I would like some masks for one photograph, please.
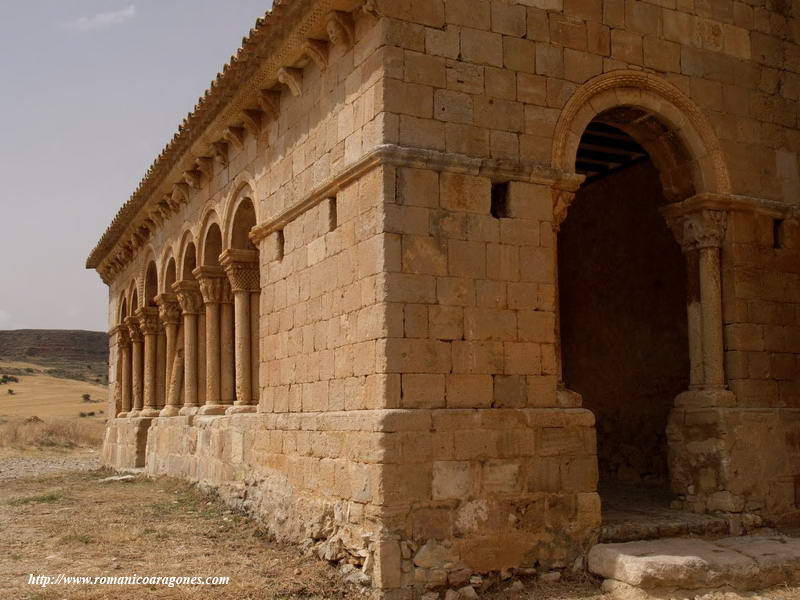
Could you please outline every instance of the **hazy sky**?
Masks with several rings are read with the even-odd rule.
[[[107,329],[107,289],[95,271],[85,270],[84,261],[122,204],[126,201],[149,166],[255,22],[272,4],[267,0],[0,0],[0,249],[0,329],[32,328]]]

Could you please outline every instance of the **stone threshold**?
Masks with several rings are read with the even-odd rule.
[[[649,598],[676,598],[684,596],[693,597],[700,591],[719,589],[758,590],[780,584],[800,583],[800,539],[781,535],[750,535],[719,539],[714,541],[692,538],[669,538],[613,544],[598,544],[591,549],[588,556],[589,572],[604,578],[603,590],[618,596]]]

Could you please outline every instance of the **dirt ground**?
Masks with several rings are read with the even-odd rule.
[[[70,451],[6,451],[0,454],[0,474],[7,473],[0,486],[0,599],[51,600],[170,599],[237,600],[366,598],[365,589],[343,583],[335,567],[304,554],[298,547],[275,542],[262,532],[254,522],[186,483],[168,479],[151,480],[138,475],[133,481],[100,482],[114,473],[97,468],[96,451],[89,448]],[[30,576],[63,574],[67,576],[230,577],[228,585],[193,586],[137,585],[116,586],[51,584],[45,587],[30,583]],[[532,579],[525,580],[525,592],[514,594],[506,592],[507,582],[480,597],[488,598],[604,600],[598,582],[583,578],[547,585]],[[800,599],[799,588],[784,588],[758,594],[707,594],[701,600],[734,600],[745,597],[773,598],[783,600]],[[10,475],[10,466],[22,460],[30,465]]]

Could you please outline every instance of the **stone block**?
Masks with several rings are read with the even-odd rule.
[[[446,403],[448,408],[479,408],[492,406],[493,398],[493,380],[491,375],[485,374],[448,374],[446,382]]]
[[[448,210],[470,212],[481,214],[489,214],[491,199],[491,181],[487,178],[446,172],[440,175],[440,195],[442,207]]]
[[[445,375],[423,374],[404,374],[402,377],[402,390],[401,403],[403,408],[436,408],[445,406]]]
[[[465,461],[438,461],[433,463],[433,476],[432,491],[434,500],[461,499],[468,497],[474,490],[475,485],[472,465]],[[415,558],[415,563],[422,567],[430,561],[424,560]]]

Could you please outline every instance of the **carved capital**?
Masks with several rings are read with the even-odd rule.
[[[228,249],[221,255],[221,261],[229,280],[233,292],[258,292],[260,289],[260,272],[257,260],[258,256],[256,251]]]
[[[331,42],[335,45],[341,44],[348,48],[353,45],[355,38],[355,29],[351,15],[340,11],[332,11],[328,16],[326,26],[326,31]]]
[[[139,324],[139,319],[135,316],[129,316],[125,318],[125,324],[128,328],[129,333],[129,337],[132,343],[141,343],[143,339]]]
[[[679,244],[685,252],[703,248],[719,248],[722,244],[726,232],[728,216],[725,210],[717,210],[704,209],[682,214],[667,217],[667,222]]]
[[[566,218],[568,213],[568,210],[575,197],[575,192],[558,189],[552,189],[553,209],[553,227],[555,231],[559,231],[562,224]]]
[[[230,294],[230,287],[222,267],[207,267],[205,266],[196,268],[193,273],[197,279],[204,303],[208,304],[223,303],[227,301]]]
[[[157,308],[147,307],[137,310],[136,317],[138,318],[140,331],[145,336],[158,334],[160,329],[159,312]]]
[[[118,348],[121,349],[128,346],[131,341],[129,330],[126,325],[121,325],[116,328],[116,343]]]
[[[298,97],[302,94],[302,83],[303,73],[301,69],[286,67],[281,67],[278,71],[277,77],[279,82],[287,86],[293,95],[293,96]]]
[[[162,294],[156,297],[156,303],[159,308],[159,318],[162,323],[166,325],[177,325],[180,321],[181,311],[175,294],[168,293],[170,294]]]
[[[200,314],[202,307],[202,298],[200,291],[199,284],[193,280],[182,280],[174,282],[171,288],[175,291],[179,305],[183,314]]]

